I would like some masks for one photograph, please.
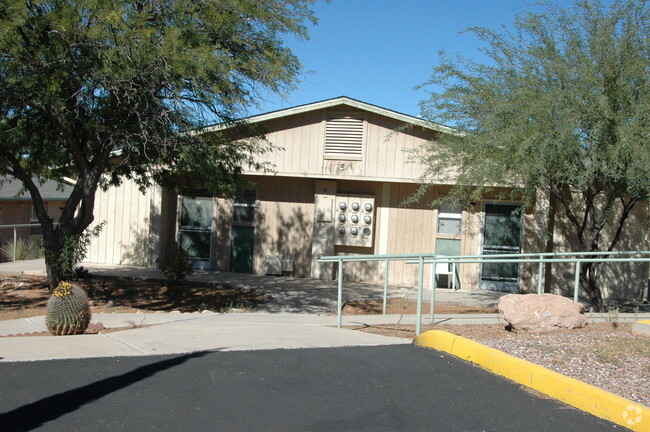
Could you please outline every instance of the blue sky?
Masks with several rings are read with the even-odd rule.
[[[287,101],[275,96],[268,96],[258,112],[266,112],[341,96],[346,96],[414,116],[420,113],[418,103],[427,97],[425,90],[413,90],[417,86],[427,81],[438,58],[438,52],[443,49],[449,54],[460,53],[466,56],[478,58],[477,39],[470,33],[460,33],[469,26],[481,26],[497,29],[503,24],[511,23],[515,15],[531,8],[530,3],[523,0],[334,0],[330,3],[318,0],[313,9],[319,20],[318,25],[310,29],[311,40],[307,41],[289,41],[288,45],[301,60],[306,73],[297,89],[288,95]],[[556,0],[557,5],[570,6],[570,0]]]

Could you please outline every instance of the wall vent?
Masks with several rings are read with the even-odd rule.
[[[357,160],[362,158],[363,152],[364,130],[364,115],[360,113],[359,114],[341,113],[327,113],[326,118],[325,143],[325,148],[324,157],[331,159],[348,159]]]

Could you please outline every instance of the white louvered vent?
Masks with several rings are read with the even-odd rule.
[[[336,113],[329,113],[326,117],[325,148],[325,158],[351,159],[361,159],[363,152],[364,120],[363,114]]]

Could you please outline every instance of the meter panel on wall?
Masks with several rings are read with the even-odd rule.
[[[360,195],[337,195],[336,200],[337,206],[337,210],[335,236],[335,245],[341,245],[367,247],[371,247],[374,233],[374,213],[375,207],[374,196]]]

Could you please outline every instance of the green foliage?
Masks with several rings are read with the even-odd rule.
[[[36,259],[43,256],[42,240],[33,237],[23,238],[21,237],[17,238],[15,246],[16,261]],[[13,238],[5,242],[0,249],[1,256],[8,261],[13,261],[14,251],[14,243]]]
[[[91,230],[87,230],[83,233],[79,235],[69,235],[64,238],[62,249],[57,261],[58,267],[61,277],[65,280],[74,279],[84,271],[78,269],[77,264],[85,259],[87,252],[93,237],[97,237],[100,233],[106,223],[104,220],[103,222],[97,225]]]
[[[154,181],[192,196],[196,188],[232,194],[237,190],[237,174],[249,165],[265,169],[254,161],[255,154],[270,150],[260,131],[232,119],[245,116],[265,92],[282,94],[295,87],[302,64],[284,43],[285,37],[308,38],[307,25],[316,22],[310,7],[314,0],[160,1],[102,0],[0,0],[0,175],[6,174],[21,180],[30,193],[43,230],[47,259],[56,259],[66,237],[79,235],[92,223],[96,188],[119,184],[125,178],[133,179],[143,190]],[[56,228],[31,177],[37,173],[48,179],[66,176],[77,179],[74,190],[66,202]],[[199,129],[213,123],[228,123],[231,128],[214,128],[211,133],[196,133]]]
[[[179,246],[172,257],[167,261],[159,264],[159,268],[167,280],[171,284],[177,282],[185,281],[187,277],[193,273],[194,260],[192,258],[183,248]]]
[[[77,286],[66,282],[61,282],[54,290],[48,301],[47,306],[46,325],[49,331],[55,335],[66,335],[83,334],[89,325],[91,316],[90,308],[88,298],[84,290]]]
[[[462,133],[438,143],[433,143],[420,154],[431,167],[429,175],[442,171],[461,185],[477,185],[494,184],[523,187],[532,198],[536,189],[568,185],[580,191],[590,190],[595,194],[646,198],[650,192],[650,156],[648,138],[650,131],[650,51],[648,41],[650,12],[645,1],[615,1],[608,11],[599,1],[577,1],[572,12],[556,7],[518,17],[511,31],[500,33],[484,28],[470,28],[486,45],[481,51],[489,58],[484,64],[460,57],[455,61],[443,55],[428,85],[444,86],[444,91],[422,104],[423,111],[431,118],[453,124]],[[450,160],[458,171],[448,169]]]
[[[301,64],[282,41],[286,34],[307,38],[305,21],[315,22],[308,5],[313,1],[287,0],[225,2],[221,1],[183,2],[168,0],[149,2],[83,0],[39,1],[5,1],[0,2],[0,101],[0,133],[5,149],[1,154],[15,170],[18,162],[28,172],[47,172],[53,164],[92,177],[91,183],[100,180],[97,174],[109,173],[101,182],[119,183],[121,176],[133,177],[145,186],[152,177],[168,178],[189,172],[204,178],[213,189],[219,186],[206,175],[215,174],[220,181],[228,183],[226,174],[248,161],[250,153],[263,148],[258,144],[228,145],[232,135],[219,137],[190,133],[197,128],[219,121],[230,121],[256,103],[261,90],[283,93],[293,88]],[[121,164],[108,164],[108,157],[117,150],[123,159]]]
[[[430,119],[447,123],[457,128],[458,133],[430,143],[412,155],[429,166],[422,182],[450,181],[456,184],[451,198],[476,202],[490,192],[497,197],[522,200],[530,206],[539,191],[546,191],[558,204],[569,221],[582,250],[611,250],[618,242],[622,228],[634,205],[650,196],[650,51],[649,37],[650,13],[647,0],[615,0],[607,8],[598,0],[578,0],[569,10],[556,6],[541,6],[542,10],[518,16],[511,27],[499,32],[483,28],[469,28],[485,45],[481,50],[486,60],[481,62],[462,57],[450,58],[443,54],[426,86],[434,90],[430,99],[422,104],[423,113]],[[583,287],[590,293],[598,293],[594,283],[597,276],[590,264],[583,268]],[[605,245],[600,231],[609,226],[614,234]],[[493,186],[511,186],[510,192]]]

